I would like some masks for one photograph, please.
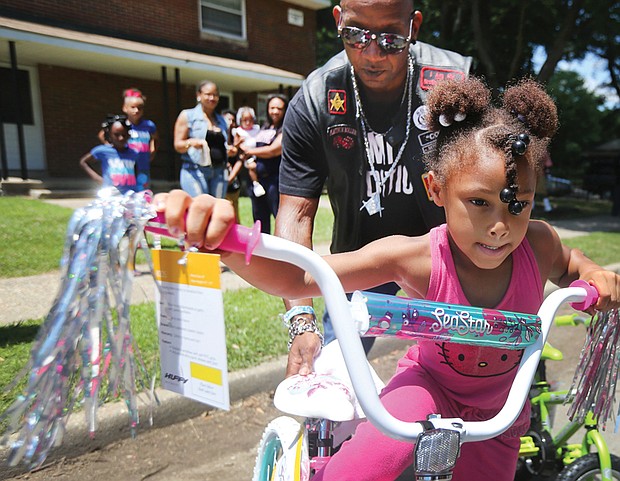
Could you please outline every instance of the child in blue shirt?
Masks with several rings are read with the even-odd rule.
[[[106,143],[95,147],[80,159],[80,165],[92,179],[102,184],[103,187],[114,187],[123,194],[130,190],[135,191],[143,190],[136,182],[136,170],[139,154],[128,147],[129,132],[131,124],[125,115],[108,116],[102,125],[105,137]],[[95,163],[100,163],[100,173],[92,167]]]

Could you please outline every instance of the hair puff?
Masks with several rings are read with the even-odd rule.
[[[503,97],[503,105],[506,110],[523,122],[530,132],[540,138],[551,138],[556,132],[558,128],[558,120],[557,109],[553,101],[540,84],[532,79],[524,79],[512,86],[507,88]]]
[[[463,81],[451,80],[441,81],[430,91],[426,99],[427,108],[426,121],[430,130],[439,130],[447,125],[441,123],[440,119],[442,115],[453,127],[462,123],[469,124],[476,121],[489,108],[491,101],[490,91],[480,78],[471,77]],[[465,114],[464,122],[455,122],[456,114]]]

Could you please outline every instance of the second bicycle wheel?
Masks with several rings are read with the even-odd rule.
[[[562,470],[555,481],[596,481],[602,479],[600,465],[597,453],[590,453],[576,460]],[[612,479],[620,481],[620,457],[611,454],[611,459],[612,469],[610,474]]]
[[[309,481],[309,464],[307,440],[302,427],[297,421],[290,417],[282,416],[271,421],[265,429],[259,445],[253,476],[253,481]]]

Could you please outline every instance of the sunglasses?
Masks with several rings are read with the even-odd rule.
[[[392,33],[373,33],[369,30],[356,27],[344,26],[339,26],[338,31],[339,36],[342,38],[344,43],[354,48],[364,50],[374,39],[383,51],[389,54],[396,54],[400,53],[407,47],[411,40],[412,30],[412,20],[411,18],[410,25],[409,35],[405,37],[401,35]]]

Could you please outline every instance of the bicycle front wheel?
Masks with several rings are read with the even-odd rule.
[[[590,453],[576,460],[562,470],[555,481],[599,481],[602,479],[600,465],[597,453]],[[612,466],[611,475],[612,479],[620,481],[620,457],[611,454],[611,462]]]
[[[275,480],[290,481],[309,481],[309,462],[307,440],[302,427],[297,421],[290,417],[282,416],[270,422],[265,429],[259,445],[253,476],[253,481],[271,481]]]

